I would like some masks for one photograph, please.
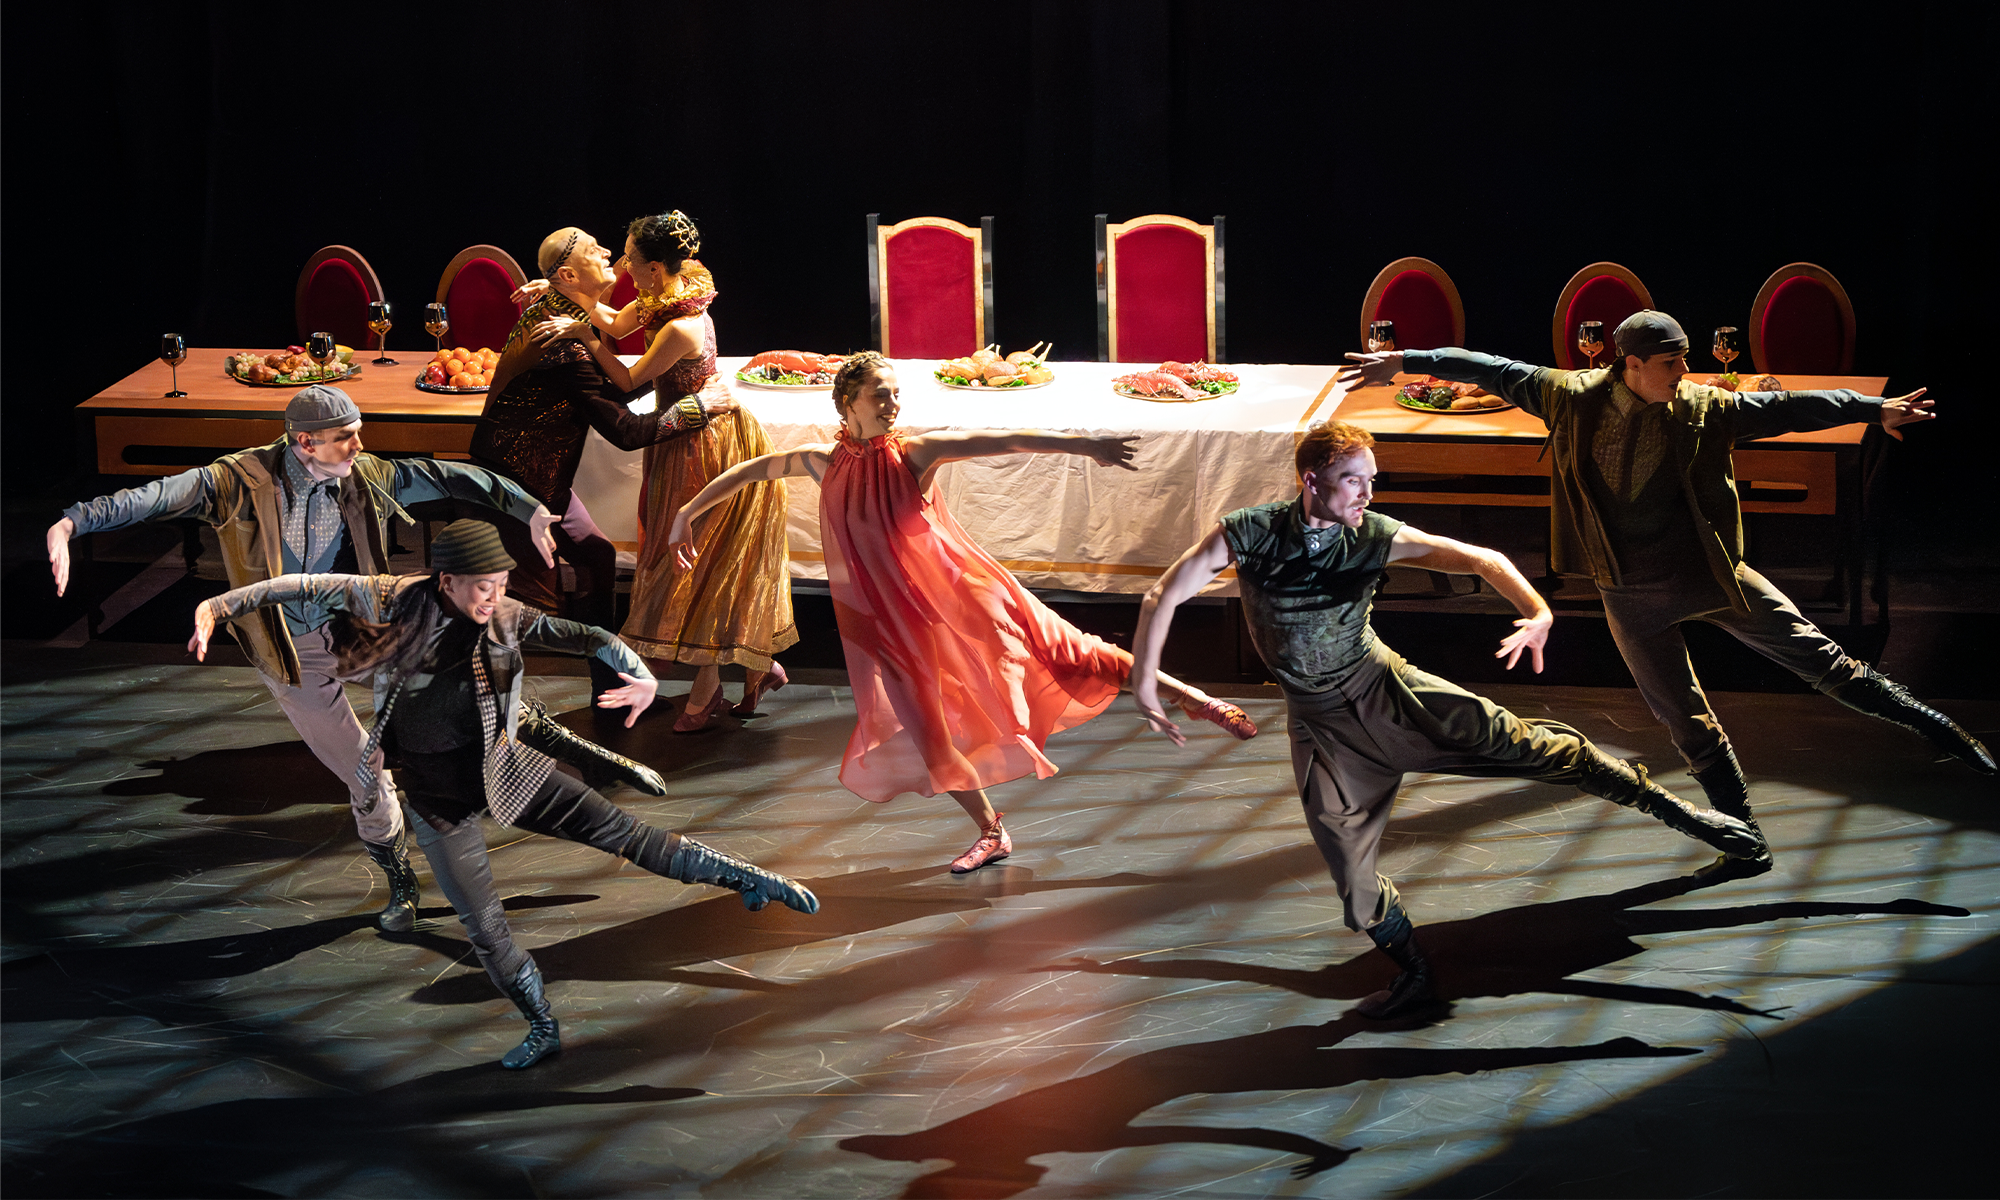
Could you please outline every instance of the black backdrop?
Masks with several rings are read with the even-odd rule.
[[[1949,416],[1902,448],[1905,503],[1990,510],[1995,406],[1971,387],[1992,320],[1970,282],[1993,267],[1977,216],[1991,201],[1964,165],[1991,161],[1983,83],[1989,20],[1956,5],[1804,6],[1472,6],[1140,0],[809,4],[579,1],[544,5],[50,4],[6,13],[5,246],[11,317],[3,397],[7,494],[65,499],[83,482],[70,407],[147,360],[164,329],[211,347],[266,347],[292,341],[291,295],[300,263],[320,244],[346,242],[369,256],[402,317],[391,347],[423,345],[415,317],[448,257],[470,242],[497,242],[528,262],[548,229],[577,222],[610,242],[633,215],[678,206],[699,219],[719,284],[722,351],[858,348],[867,339],[863,215],[995,217],[997,331],[1009,348],[1052,338],[1058,358],[1093,355],[1092,213],[1228,216],[1228,348],[1234,361],[1328,362],[1352,347],[1361,293],[1384,262],[1413,253],[1439,261],[1462,288],[1473,347],[1547,362],[1553,300],[1573,270],[1598,258],[1627,264],[1700,341],[1712,324],[1745,324],[1756,287],[1783,262],[1813,260],[1842,279],[1859,312],[1859,368],[1904,389],[1930,384]]]

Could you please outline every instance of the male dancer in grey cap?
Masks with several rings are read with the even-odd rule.
[[[1616,360],[1607,368],[1563,372],[1458,349],[1351,354],[1344,382],[1384,383],[1400,370],[1477,384],[1542,419],[1549,427],[1553,464],[1551,562],[1557,573],[1591,576],[1602,594],[1610,630],[1644,698],[1716,808],[1752,823],[1743,771],[1693,671],[1678,624],[1693,619],[1715,624],[1846,706],[1909,728],[1980,772],[1994,773],[1996,762],[1983,744],[1947,717],[1846,653],[1745,561],[1731,454],[1734,444],[1784,433],[1875,420],[1899,440],[1903,426],[1935,418],[1923,389],[1889,400],[1848,390],[1736,393],[1686,382],[1688,339],[1677,321],[1647,309],[1627,318],[1615,331]],[[1772,867],[1769,852],[1756,859],[1721,859],[1712,870],[1726,877],[1761,873]]]
[[[410,807],[421,819],[416,836],[491,980],[518,1005],[530,1024],[527,1038],[501,1060],[504,1067],[521,1069],[560,1049],[560,1032],[533,959],[514,944],[492,875],[479,815],[516,827],[593,846],[668,879],[732,888],[753,912],[774,900],[809,915],[819,908],[815,895],[794,881],[637,820],[583,784],[553,769],[553,760],[520,743],[515,718],[524,672],[523,647],[593,656],[624,683],[597,696],[599,708],[629,708],[628,728],[655,698],[656,682],[636,655],[607,630],[541,614],[506,596],[509,571],[516,565],[494,525],[457,520],[433,544],[431,576],[289,575],[233,590],[198,606],[190,649],[203,657],[216,623],[300,602],[335,613],[329,627],[343,675],[373,679],[377,716],[366,748],[387,747]]]
[[[228,455],[208,466],[74,505],[47,532],[47,547],[58,595],[66,590],[70,569],[69,541],[73,536],[121,528],[147,521],[196,516],[216,527],[229,582],[237,587],[289,573],[334,571],[373,574],[387,570],[388,518],[406,504],[451,497],[495,510],[527,524],[535,543],[549,555],[551,513],[515,483],[482,468],[423,459],[385,460],[363,452],[361,412],[343,389],[320,385],[301,389],[287,405],[285,439]],[[336,676],[326,625],[330,613],[307,602],[233,621],[232,632],[302,739],[321,762],[348,786],[358,832],[390,883],[391,901],[377,918],[384,930],[405,931],[413,926],[419,882],[409,866],[399,806],[359,792],[352,776],[365,736]]]

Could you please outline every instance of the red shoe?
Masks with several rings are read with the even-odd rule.
[[[1190,718],[1208,721],[1220,727],[1240,740],[1248,740],[1257,736],[1259,731],[1256,725],[1241,708],[1229,702],[1212,698],[1201,704],[1184,697],[1181,702],[1182,709]]]
[[[758,702],[765,694],[778,690],[788,683],[788,676],[781,664],[773,660],[770,671],[762,674],[753,683],[746,687],[746,692],[742,701],[732,707],[731,713],[739,718],[748,718],[756,715]]]
[[[996,814],[995,820],[969,849],[950,864],[950,871],[955,874],[968,873],[984,865],[1009,857],[1013,848],[1011,839],[1001,824],[1001,818],[1005,814]]]
[[[698,710],[690,703],[673,725],[673,731],[677,733],[690,733],[703,731],[709,728],[714,718],[729,705],[719,685],[710,702]]]

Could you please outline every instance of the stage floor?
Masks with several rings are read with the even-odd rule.
[[[435,890],[416,935],[384,937],[370,923],[384,890],[356,841],[340,787],[305,751],[247,666],[196,666],[158,647],[96,643],[72,651],[10,645],[5,689],[5,1193],[21,1196],[1482,1196],[1986,1194],[1999,970],[1993,939],[2000,861],[1994,781],[1933,757],[1919,739],[1810,695],[1719,695],[1779,862],[1772,874],[1696,892],[1686,875],[1712,855],[1636,813],[1548,785],[1413,776],[1383,853],[1454,1003],[1428,1020],[1371,1024],[1349,1010],[1392,971],[1350,931],[1300,819],[1278,703],[1245,702],[1267,732],[1247,744],[1202,725],[1184,750],[1145,736],[1127,702],[1050,744],[1062,774],[994,789],[1018,846],[1012,860],[961,878],[944,869],[975,832],[949,799],[860,802],[835,779],[853,708],[844,688],[794,684],[757,721],[676,737],[667,706],[610,742],[668,775],[669,797],[615,796],[641,816],[806,880],[824,903],[819,915],[745,911],[735,895],[660,880],[591,850],[491,826],[492,861],[519,938],[540,961],[563,1026],[564,1053],[524,1073],[495,1065],[525,1026],[485,978]],[[1691,785],[1631,691],[1515,685],[1488,691],[1525,715],[1553,715],[1650,764],[1670,789]],[[588,731],[583,678],[553,676],[536,685],[553,710]],[[2000,702],[1942,705],[1993,741]]]

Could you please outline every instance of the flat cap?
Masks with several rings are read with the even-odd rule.
[[[345,426],[361,419],[362,415],[357,405],[344,390],[326,385],[312,385],[297,392],[288,404],[285,413],[287,433],[312,431]]]
[[[1658,354],[1685,352],[1689,347],[1689,340],[1682,327],[1669,315],[1653,310],[1641,310],[1628,317],[1618,325],[1614,333],[1614,344],[1619,355],[1635,355],[1643,360]]]

